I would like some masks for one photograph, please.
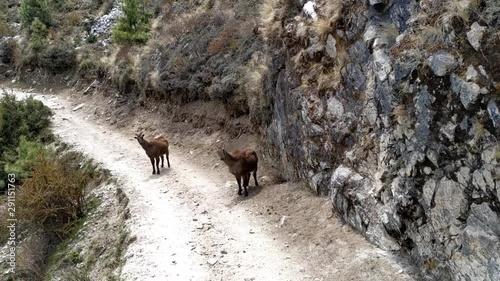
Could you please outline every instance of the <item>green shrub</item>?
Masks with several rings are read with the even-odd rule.
[[[5,166],[5,171],[8,173],[13,173],[19,178],[26,178],[30,174],[31,168],[31,164],[38,158],[42,157],[46,157],[52,153],[46,148],[45,148],[44,144],[39,141],[28,141],[24,135],[20,137],[20,141],[18,146],[15,151],[15,155],[9,157],[7,151],[7,156],[4,156],[4,158],[13,158],[11,163],[7,163]],[[7,161],[10,159],[6,159]]]
[[[40,53],[39,61],[39,65],[44,68],[46,68],[55,72],[60,72],[72,68],[76,65],[76,52],[73,46],[68,43],[61,43],[59,44],[54,44],[50,45]]]
[[[86,38],[86,42],[90,44],[97,42],[97,36],[94,34],[89,34]]]
[[[46,0],[23,0],[20,7],[19,11],[19,15],[22,23],[24,27],[31,27],[32,22],[37,18],[44,24],[47,26],[51,26],[51,18],[49,8]]]
[[[32,96],[20,101],[16,100],[15,96],[6,93],[0,100],[0,178],[2,182],[0,182],[0,192],[5,191],[5,182],[3,182],[6,178],[5,166],[16,163],[18,154],[17,149],[20,143],[24,138],[24,146],[29,145],[27,142],[37,141],[48,142],[52,140],[52,135],[48,128],[50,124],[50,117],[52,113],[49,108],[45,106],[42,102],[35,100]],[[27,153],[21,148],[23,155],[32,153]]]
[[[29,41],[29,45],[32,50],[36,52],[40,51],[46,44],[46,39],[48,32],[46,25],[43,23],[37,18],[35,18],[31,24],[30,27],[31,33]]]
[[[112,37],[114,42],[119,43],[144,43],[148,40],[149,36],[150,26],[149,20],[150,18],[150,14],[145,12],[144,7],[142,1],[134,0],[124,0],[123,2],[122,9],[124,16],[118,19],[118,22],[113,29]]]

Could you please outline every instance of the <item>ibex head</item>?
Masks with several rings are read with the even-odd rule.
[[[224,161],[225,159],[226,152],[224,148],[222,148],[218,150],[218,154],[220,158],[220,160]]]
[[[138,141],[141,145],[145,143],[144,136],[144,135],[141,131],[141,133],[135,135],[137,136],[133,137],[138,140]]]

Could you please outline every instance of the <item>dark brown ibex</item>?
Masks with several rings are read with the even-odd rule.
[[[243,178],[244,195],[248,196],[247,188],[249,184],[251,171],[253,174],[254,179],[256,187],[258,186],[257,177],[258,160],[257,153],[252,149],[248,148],[242,151],[236,150],[230,153],[222,149],[218,151],[219,156],[222,161],[228,166],[230,172],[235,176],[238,183],[239,190],[238,191],[238,195],[242,195],[241,178]]]
[[[169,156],[169,147],[168,140],[162,136],[149,140],[144,139],[144,134],[139,132],[135,137],[146,152],[147,156],[150,158],[151,163],[153,167],[153,174],[160,174],[159,161],[161,156],[161,167],[164,168],[164,155],[166,156],[167,160],[168,167],[170,167]],[[155,168],[155,159],[156,161],[156,171]]]

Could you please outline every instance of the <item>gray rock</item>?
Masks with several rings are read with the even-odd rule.
[[[363,110],[363,118],[372,126],[374,126],[376,124],[377,116],[377,110],[376,106],[373,101],[374,100],[371,100],[367,102]]]
[[[363,72],[360,65],[355,63],[348,63],[345,68],[345,71],[343,71],[343,77],[345,82],[348,86],[349,88],[354,90],[357,91],[361,91],[365,89],[366,77]]]
[[[480,87],[476,84],[472,82],[466,82],[462,87],[460,93],[460,98],[462,103],[467,110],[471,104],[475,103],[479,95],[480,91]]]
[[[315,137],[320,136],[326,133],[325,132],[325,131],[320,125],[316,124],[310,124],[312,125],[308,127],[308,133],[310,137]]]
[[[392,66],[391,59],[384,49],[380,49],[373,51],[373,56],[374,60],[376,75],[380,82],[382,82],[386,81],[389,75],[392,71]]]
[[[341,117],[344,113],[344,108],[342,102],[336,97],[331,97],[327,102],[327,117],[330,119],[334,119],[341,118]]]
[[[324,172],[322,172],[315,174],[311,179],[311,186],[313,189],[314,190],[319,193],[321,189],[321,187],[320,185],[324,178],[325,174]]]
[[[494,191],[495,189],[495,184],[494,182],[492,173],[488,170],[486,170],[486,169],[482,171],[482,175],[486,184],[487,189],[491,191]]]
[[[78,105],[73,108],[72,111],[76,111],[84,107],[84,105],[86,104],[82,103]]]
[[[218,259],[216,258],[209,258],[207,261],[207,262],[210,266],[214,266],[218,261]]]
[[[475,187],[480,190],[481,190],[486,193],[487,191],[486,183],[482,174],[481,171],[477,170],[476,169],[473,173],[472,178],[473,178],[472,182]]]
[[[470,168],[466,167],[460,167],[459,171],[456,174],[458,180],[460,184],[465,187],[469,185],[469,182],[471,178],[470,173]]]
[[[447,52],[441,51],[430,56],[427,60],[427,62],[430,67],[435,75],[440,77],[443,76],[450,74],[459,64],[458,62],[453,55]]]
[[[98,36],[102,34],[110,32],[112,27],[117,21],[118,18],[123,16],[123,13],[116,7],[114,7],[109,13],[96,20],[91,29],[90,33],[94,35]]]
[[[377,29],[376,25],[370,24],[372,25],[367,25],[365,32],[363,34],[363,41],[366,43],[368,43],[372,41],[376,38],[377,34]]]
[[[497,166],[496,154],[495,156],[497,148],[496,145],[491,145],[487,147],[485,147],[485,148],[481,154],[481,159],[485,165],[486,164]]]
[[[439,182],[434,198],[434,207],[431,211],[431,222],[436,232],[447,232],[448,227],[458,218],[465,212],[467,201],[464,195],[463,190],[457,182],[444,178],[442,178]]]
[[[440,132],[442,134],[451,142],[453,142],[455,137],[455,130],[457,126],[458,125],[451,122],[448,122],[445,126],[441,127]]]
[[[427,158],[434,164],[436,168],[439,167],[439,157],[438,153],[435,150],[429,149],[428,150],[426,153]]]
[[[471,30],[467,33],[467,37],[469,42],[476,51],[479,51],[481,44],[480,43],[484,34],[485,30],[486,32],[486,27],[481,26],[476,22],[474,22],[471,26]]]
[[[353,173],[351,169],[341,165],[334,172],[331,178],[330,186],[333,188],[338,188],[343,187],[346,182]]]
[[[308,1],[308,2],[304,4],[303,9],[304,13],[309,16],[314,20],[318,19],[317,18],[317,14],[315,10],[317,6],[315,2],[313,1]]]
[[[471,81],[476,82],[478,77],[478,73],[475,69],[474,66],[470,65],[469,65],[467,69],[466,76],[466,81]]]
[[[356,117],[353,113],[349,112],[345,114],[344,113],[343,117],[338,120],[339,121],[334,124],[336,125],[331,127],[331,135],[335,142],[339,143],[343,142],[345,138],[352,134],[356,124]]]
[[[432,203],[432,199],[433,199],[436,187],[436,182],[434,179],[430,179],[424,184],[423,189],[423,199],[426,204],[427,208],[431,208],[430,207]]]
[[[487,79],[489,80],[490,78],[486,71],[482,65],[478,65],[480,66],[478,67],[481,74],[482,75]]]
[[[333,58],[336,56],[336,41],[334,38],[330,33],[327,38],[325,49],[325,50],[327,54],[328,55]]]
[[[500,112],[495,101],[491,100],[488,104],[487,106],[487,110],[494,127],[496,128],[500,128]]]
[[[301,22],[297,25],[296,36],[299,38],[304,38],[307,34],[307,26],[302,22]]]

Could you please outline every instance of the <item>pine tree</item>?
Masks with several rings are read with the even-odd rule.
[[[30,28],[33,21],[37,18],[46,26],[51,26],[51,18],[49,9],[46,0],[23,0],[23,1],[20,7],[19,13],[23,26]]]
[[[122,43],[126,42],[133,43],[144,43],[148,40],[150,27],[149,24],[150,14],[145,12],[143,4],[138,0],[123,0],[122,11],[124,16],[118,19],[118,23],[116,25],[113,29],[113,41],[117,43]]]
[[[46,37],[48,32],[47,28],[43,22],[42,22],[37,18],[35,18],[30,26],[31,34],[29,41],[30,45],[31,48],[36,52],[40,51],[42,49],[46,42]]]

